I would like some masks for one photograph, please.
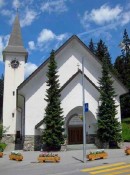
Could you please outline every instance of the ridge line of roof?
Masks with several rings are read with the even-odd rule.
[[[69,81],[70,83],[72,79],[73,80],[79,73],[83,74],[83,73],[79,68],[78,71],[69,78],[66,82],[67,83],[63,83],[65,84],[60,88],[61,92],[69,83]],[[88,76],[87,77],[85,73],[84,76],[99,92],[99,88],[90,80]]]
[[[50,56],[35,70],[32,74],[28,75],[30,76],[26,78],[18,87],[18,89],[22,88],[37,72],[41,70],[42,66],[43,67],[48,63]],[[55,51],[55,55],[57,55],[60,51],[61,50],[74,38],[79,38],[75,35],[72,35],[68,40]]]
[[[75,39],[80,43],[81,43],[82,46],[86,49],[87,49],[87,50],[99,63],[100,64],[102,65],[102,63],[95,55],[95,54],[90,51],[90,50],[82,40],[81,42],[81,39],[76,35],[72,35],[68,40],[55,51],[55,55],[56,55],[69,43],[74,39]],[[50,57],[48,57],[33,73],[18,86],[18,89],[22,88],[27,82],[29,82],[32,77],[36,75],[35,74],[41,70],[48,62]],[[111,74],[122,87],[127,91],[128,91],[127,87],[125,87],[125,86],[119,79],[115,74],[110,71]]]

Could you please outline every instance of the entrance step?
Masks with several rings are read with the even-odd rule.
[[[4,151],[6,151],[6,152],[15,150],[15,144],[13,143],[8,143]]]
[[[83,144],[77,144],[73,145],[67,145],[67,150],[82,150],[83,148]],[[98,149],[96,145],[94,144],[86,144],[86,149]]]
[[[16,143],[18,144],[12,143],[8,143],[5,149],[6,152],[16,150],[23,150],[23,144],[21,143]]]

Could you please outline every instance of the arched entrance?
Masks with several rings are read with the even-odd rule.
[[[73,115],[70,120],[68,126],[68,144],[82,144],[83,142],[83,126],[82,122],[83,123],[79,116],[77,115]]]
[[[82,144],[83,142],[83,129],[82,112],[82,106],[78,106],[78,107],[73,108],[67,115],[65,119],[65,124],[66,132],[68,143],[69,144]],[[95,117],[91,111],[90,111],[86,113],[86,135],[87,143],[94,143],[95,141],[96,134],[97,128],[97,124],[96,126],[97,121]]]

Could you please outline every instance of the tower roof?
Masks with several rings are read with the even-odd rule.
[[[3,61],[5,58],[5,54],[8,53],[20,53],[26,56],[24,57],[27,59],[28,54],[25,48],[24,49],[22,38],[20,24],[18,14],[17,14],[14,21],[13,26],[12,33],[11,33],[7,47],[3,50]]]

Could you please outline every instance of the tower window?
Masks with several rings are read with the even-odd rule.
[[[13,91],[13,97],[15,95],[15,91]]]
[[[14,113],[12,113],[12,117],[14,117]]]

